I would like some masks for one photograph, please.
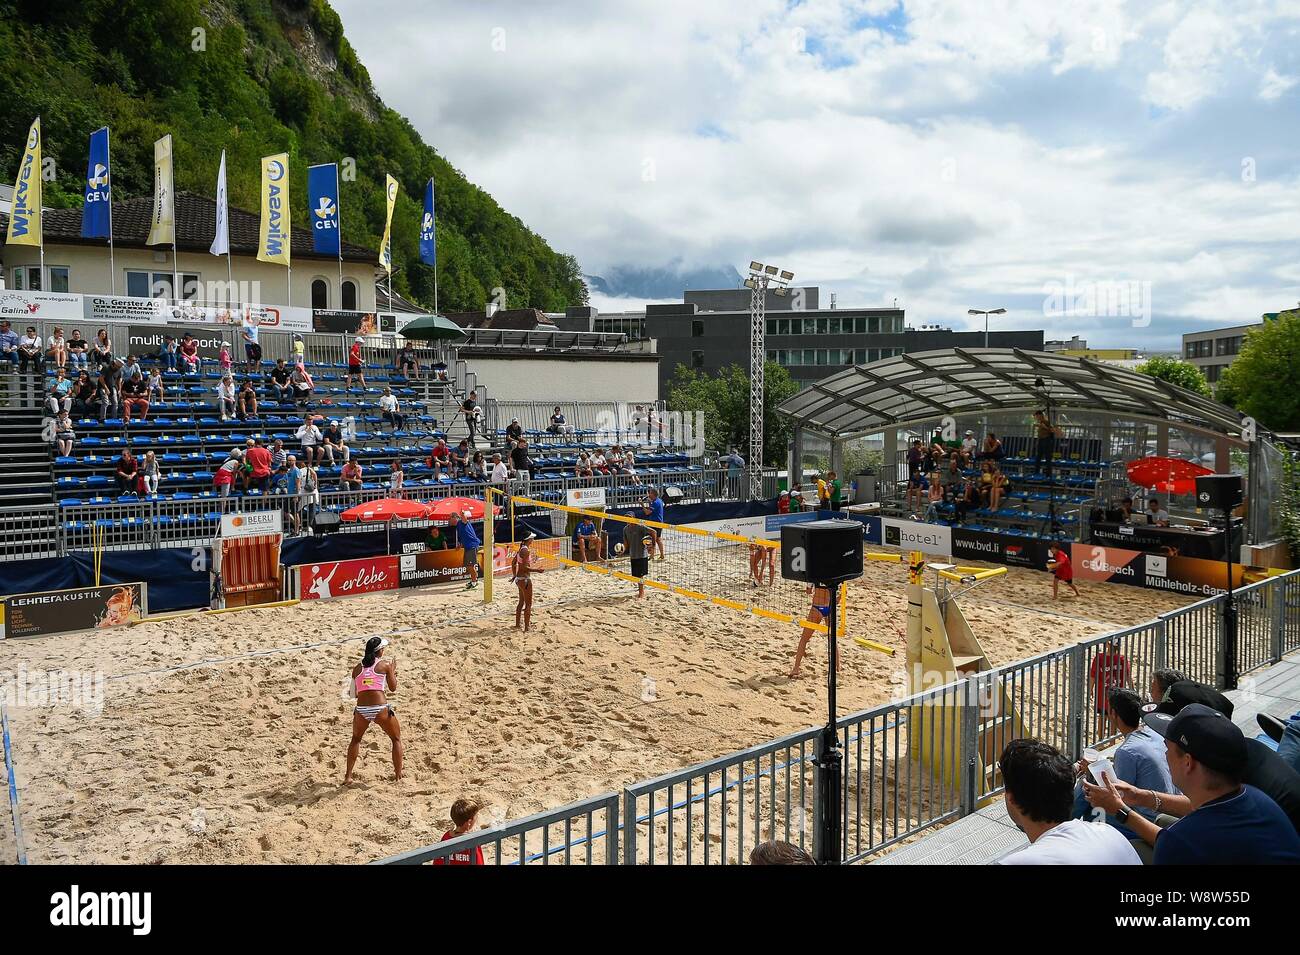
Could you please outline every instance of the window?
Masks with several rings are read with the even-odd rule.
[[[692,320],[692,337],[704,337],[704,322],[701,320]],[[696,367],[701,367],[697,365]]]
[[[699,350],[692,352],[692,368],[704,368],[704,352]]]
[[[777,334],[784,335],[790,334],[791,321],[788,319],[780,319],[778,322],[778,329]]]
[[[816,334],[827,334],[827,321],[826,317],[816,318],[815,322]]]
[[[867,349],[856,349],[854,352],[854,356],[853,360],[854,364],[865,364],[867,361]]]
[[[344,281],[342,285],[341,306],[343,310],[357,310],[357,286],[355,282],[349,279]]]
[[[816,349],[802,349],[802,359],[801,364],[807,366],[814,365],[816,362]]]
[[[837,316],[828,318],[828,334],[840,334],[841,323],[839,317]]]
[[[54,292],[61,292],[65,293],[69,291],[69,268],[62,266],[48,266],[47,271],[49,282],[49,291]]]
[[[13,289],[18,290],[25,290],[38,291],[43,289],[41,284],[39,266],[21,266],[15,268],[13,274]]]
[[[132,297],[151,298],[172,298],[172,284],[173,276],[171,272],[148,272],[128,270],[126,274],[127,295]],[[180,273],[178,277],[181,284],[182,298],[186,300],[198,300],[200,296],[200,279],[197,273]]]
[[[328,308],[328,283],[323,278],[317,278],[312,281],[311,288],[311,296],[312,308],[323,310]]]
[[[1217,339],[1215,342],[1217,356],[1231,356],[1239,353],[1243,337],[1238,336],[1227,338]]]

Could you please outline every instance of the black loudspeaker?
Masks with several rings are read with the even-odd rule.
[[[1243,502],[1244,496],[1241,475],[1232,475],[1216,474],[1196,477],[1196,489],[1197,503],[1199,507],[1230,511]]]
[[[684,494],[681,488],[674,485],[664,487],[662,496],[666,503],[680,503],[684,498]]]
[[[788,524],[781,526],[781,577],[816,584],[830,584],[861,577],[863,573],[863,525],[856,521],[829,519]]]
[[[339,514],[331,511],[319,510],[315,515],[313,523],[313,529],[316,534],[326,534],[338,531],[341,521]]]

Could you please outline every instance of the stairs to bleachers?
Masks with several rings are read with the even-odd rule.
[[[55,522],[49,506],[54,502],[51,464],[52,448],[43,435],[43,412],[37,407],[7,407],[0,417],[0,552],[19,545],[29,553],[47,540],[52,548],[55,536]]]

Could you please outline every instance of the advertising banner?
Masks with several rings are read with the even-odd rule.
[[[340,232],[338,168],[336,163],[313,165],[308,168],[308,198],[313,212],[310,220],[313,237],[313,250],[320,254],[338,255],[340,251]]]
[[[590,488],[569,488],[566,492],[566,506],[588,509],[594,509],[606,506],[606,489],[602,487],[594,487]]]
[[[356,311],[325,310],[318,309],[311,312],[311,331],[365,336],[377,334],[379,330],[376,314]]]
[[[298,594],[300,600],[329,599],[397,589],[399,585],[399,558],[395,556],[378,556],[348,560],[298,565],[292,569],[298,583]]]
[[[1047,541],[1037,539],[969,530],[958,527],[951,529],[952,545],[951,555],[954,559],[975,560],[1029,567],[1040,570],[1047,570]]]
[[[281,509],[254,511],[222,515],[221,528],[221,536],[225,538],[244,537],[283,533]]]
[[[440,550],[429,550],[412,554],[403,554],[399,558],[400,587],[408,587],[467,580],[469,575],[468,568],[463,566],[464,552],[463,548],[449,548]],[[482,556],[480,552],[479,559],[481,565]]]
[[[171,334],[179,343],[184,333],[180,331],[170,331],[163,328],[138,325],[132,325],[128,331],[128,353],[134,355],[157,354],[162,346],[165,336]],[[230,331],[196,329],[189,333],[198,344],[200,358],[215,361],[219,356],[223,342],[233,347],[235,340]]]
[[[168,319],[165,316],[166,302],[161,299],[123,297],[113,296],[84,296],[82,318],[89,323],[120,323],[165,324]]]
[[[38,636],[92,629],[101,629],[128,624],[142,619],[147,612],[147,587],[144,582],[37,593],[17,594],[4,598],[3,626],[0,630],[0,638]]]
[[[68,293],[30,292],[11,290],[0,290],[0,318],[8,319],[15,325],[22,321],[80,321],[83,315],[82,296]],[[14,329],[21,333],[22,329]]]
[[[1227,568],[1225,562],[1198,558],[1163,555],[1091,544],[1076,543],[1071,546],[1071,558],[1074,565],[1076,579],[1124,584],[1174,592],[1200,598],[1211,597],[1227,592]],[[1238,588],[1284,572],[1260,567],[1233,564],[1233,587]]]
[[[908,550],[919,550],[930,556],[952,556],[952,529],[946,526],[887,518],[883,518],[883,545]]]

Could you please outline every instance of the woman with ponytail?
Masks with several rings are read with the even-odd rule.
[[[351,741],[348,748],[344,784],[350,784],[362,739],[370,723],[375,721],[392,740],[392,756],[396,779],[402,779],[403,750],[398,719],[392,706],[387,703],[386,692],[397,689],[396,659],[383,657],[384,648],[388,646],[388,640],[375,636],[367,641],[363,658],[351,671],[351,688],[356,700]]]

